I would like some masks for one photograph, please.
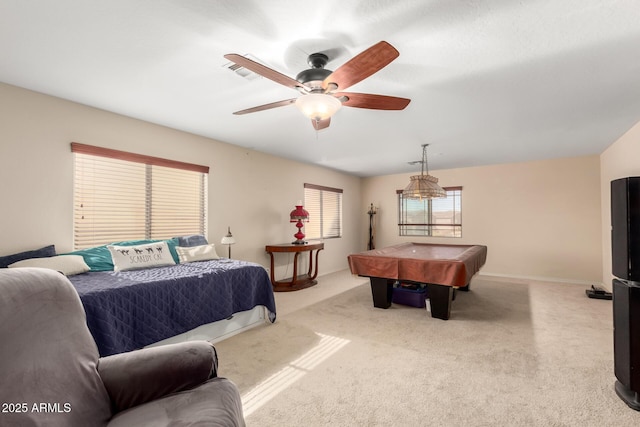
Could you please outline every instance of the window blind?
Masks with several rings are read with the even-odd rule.
[[[80,249],[119,241],[137,239],[162,239],[191,234],[206,234],[207,181],[208,167],[85,145],[72,142],[72,151],[74,155],[74,248]]]
[[[305,208],[309,213],[309,222],[305,223],[305,233],[308,239],[338,238],[342,236],[342,189],[328,187],[305,183],[304,188]]]

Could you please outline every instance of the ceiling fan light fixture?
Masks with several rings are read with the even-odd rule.
[[[295,103],[296,105],[304,115],[313,120],[318,121],[325,120],[331,117],[341,108],[342,104],[338,99],[333,96],[325,94],[312,94],[304,95],[297,98]]]

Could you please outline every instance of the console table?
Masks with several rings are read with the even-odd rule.
[[[306,244],[297,244],[287,243],[283,244],[267,245],[264,250],[270,254],[271,262],[270,277],[274,291],[293,291],[303,289],[317,284],[316,278],[318,271],[318,254],[320,250],[324,249],[324,242],[309,242]],[[274,275],[274,253],[294,253],[293,266],[293,273],[292,277],[281,281],[276,281]],[[309,266],[308,273],[298,276],[297,271],[297,265],[298,257],[301,252],[309,252]],[[314,267],[314,249],[315,251],[315,270]]]

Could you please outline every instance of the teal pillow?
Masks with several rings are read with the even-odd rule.
[[[163,240],[167,242],[167,243],[173,258],[176,264],[180,263],[178,254],[177,253],[176,246],[178,246],[178,238],[173,237],[175,238],[167,239]]]
[[[110,271],[114,270],[111,255],[105,244],[101,246],[86,249],[74,251],[67,254],[68,255],[81,255],[84,259],[85,263],[90,267],[90,271],[94,272],[101,271]]]
[[[114,266],[112,260],[111,254],[106,245],[99,246],[75,251],[68,253],[68,255],[80,255],[84,257],[85,262],[90,268],[92,272],[101,271],[114,271]],[[134,240],[112,243],[112,245],[123,246],[130,246],[158,242],[164,240],[155,239],[151,239],[149,240]],[[178,244],[177,238],[165,239],[167,243],[173,259],[178,265],[179,261],[179,258],[175,248]]]

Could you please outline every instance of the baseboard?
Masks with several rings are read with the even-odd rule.
[[[561,283],[574,284],[584,286],[598,285],[607,288],[601,281],[591,281],[570,279],[562,278],[558,278],[542,276],[537,276],[515,275],[497,273],[485,272],[481,272],[483,273],[478,273],[477,277],[482,278],[489,278],[491,277],[507,279],[518,281],[533,281],[554,282]]]

